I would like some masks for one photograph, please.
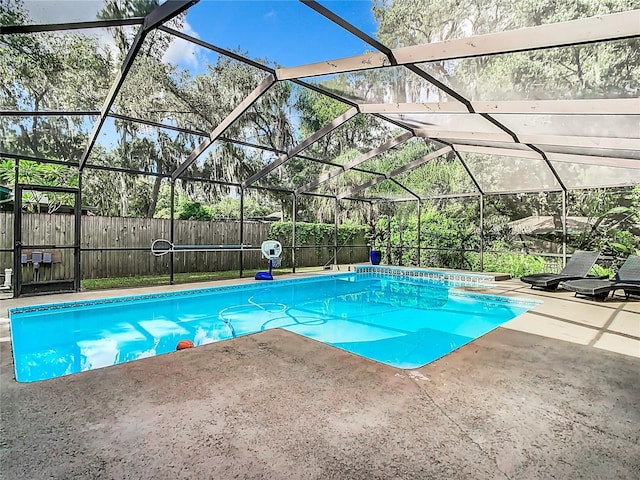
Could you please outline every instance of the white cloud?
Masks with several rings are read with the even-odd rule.
[[[60,23],[83,22],[97,20],[97,14],[104,6],[103,0],[25,0],[24,4],[32,23],[41,24]],[[83,35],[98,39],[99,43],[112,53],[113,56],[117,55],[117,51],[113,35],[106,29],[87,29],[83,30],[68,30],[66,34]],[[62,31],[56,35],[65,35],[65,32]]]
[[[102,0],[25,0],[24,5],[34,23],[63,23],[96,20],[96,15],[104,6]]]
[[[33,23],[39,24],[76,22],[97,20],[97,14],[104,6],[103,0],[25,0],[24,4]],[[199,69],[205,61],[204,49],[190,42],[176,38],[174,38],[162,60],[168,62],[192,69]],[[112,34],[105,29],[94,29],[71,32],[98,38],[100,44],[106,47],[115,56],[117,52]],[[200,37],[185,20],[180,31],[197,38]],[[124,28],[136,28],[134,27],[120,27]]]
[[[163,57],[163,61],[188,68],[199,69],[204,59],[204,49],[196,44],[177,38],[173,38],[173,40]],[[193,29],[189,23],[185,20],[181,29],[181,32],[199,39],[199,36]]]

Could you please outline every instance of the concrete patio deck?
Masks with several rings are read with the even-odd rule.
[[[0,344],[0,474],[6,479],[225,479],[229,478],[300,479],[482,479],[595,478],[638,479],[640,473],[640,301],[612,300],[604,303],[578,299],[568,292],[541,293],[513,280],[498,283],[488,292],[544,300],[540,305],[512,321],[435,362],[413,371],[395,369],[279,329],[120,365],[31,384],[15,383],[10,343],[6,337]],[[152,288],[112,292],[97,292],[2,301],[1,318],[10,306],[156,291]]]

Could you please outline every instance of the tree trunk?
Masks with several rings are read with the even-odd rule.
[[[128,213],[128,191],[125,174],[119,174],[120,198],[120,216],[126,217]]]
[[[162,180],[161,176],[157,176],[154,181],[153,189],[152,190],[147,213],[147,218],[153,218],[156,208]]]

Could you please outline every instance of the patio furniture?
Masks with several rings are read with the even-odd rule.
[[[522,282],[530,284],[532,289],[533,287],[549,290],[555,290],[561,282],[586,278],[588,277],[589,272],[595,263],[600,253],[595,251],[588,251],[576,250],[559,274],[549,273],[540,273],[528,275],[521,278]]]
[[[616,290],[624,290],[627,300],[631,294],[640,295],[640,256],[636,255],[630,255],[625,261],[612,280],[581,279],[563,282],[561,286],[567,290],[575,292],[576,296],[581,295],[602,300],[606,299],[610,292],[613,297]]]

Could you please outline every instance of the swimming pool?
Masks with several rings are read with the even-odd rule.
[[[408,271],[368,268],[352,273],[320,275],[303,279],[285,280],[145,295],[14,308],[10,310],[11,331],[17,380],[23,382],[37,381],[175,351],[178,341],[188,338],[197,346],[275,328],[281,328],[401,369],[417,368],[443,356],[535,306],[535,302],[455,291],[455,287],[469,283]]]

